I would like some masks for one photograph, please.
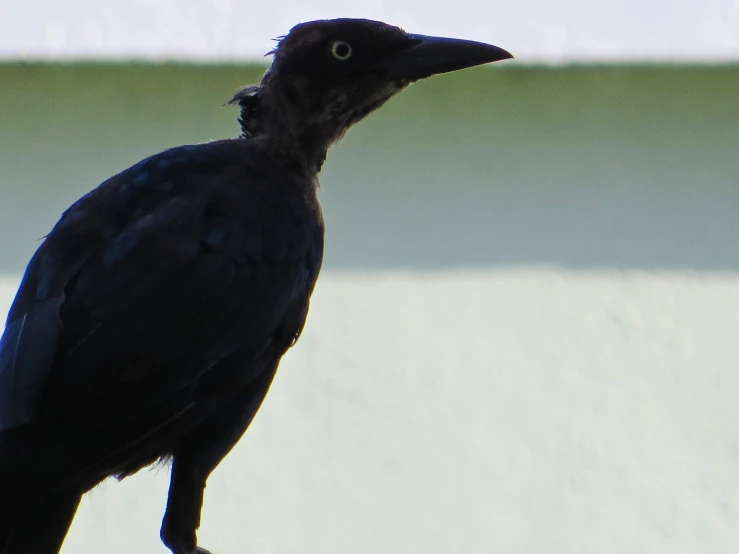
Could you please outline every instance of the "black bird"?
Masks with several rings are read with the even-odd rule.
[[[51,554],[59,551],[82,495],[109,476],[123,478],[158,460],[172,460],[171,483],[160,537],[173,554],[203,553],[196,540],[204,487],[211,472],[242,436],[263,401],[283,354],[296,342],[306,321],[310,298],[322,263],[324,227],[317,197],[318,175],[330,145],[356,123],[410,83],[425,77],[513,57],[503,49],[482,43],[409,34],[399,28],[368,20],[337,19],[298,24],[280,41],[260,85],[242,89],[232,100],[241,107],[240,138],[174,148],[154,155],[107,180],[68,208],[32,257],[11,308],[0,344],[0,554]]]

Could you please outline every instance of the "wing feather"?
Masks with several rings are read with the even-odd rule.
[[[242,159],[215,143],[171,150],[146,160],[110,179],[69,208],[32,258],[10,312],[0,346],[0,431],[37,421],[72,421],[105,427],[165,405],[173,396],[193,394],[203,375],[231,357],[241,362],[224,364],[231,371],[249,372],[249,363],[279,337],[278,356],[290,346],[301,330],[322,257],[322,224],[294,188],[259,181]],[[165,421],[188,402],[184,400],[161,418]]]

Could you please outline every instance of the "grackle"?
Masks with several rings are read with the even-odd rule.
[[[355,124],[409,84],[432,75],[511,58],[506,50],[482,43],[411,34],[391,25],[367,20],[339,19],[300,23],[278,42],[272,63],[259,84],[238,91],[231,102],[240,106],[241,137],[173,148],[149,157],[107,180],[68,208],[31,258],[11,308],[0,344],[0,554],[52,554],[60,549],[83,494],[111,475],[121,479],[159,460],[171,461],[170,488],[160,536],[173,554],[205,553],[196,540],[205,483],[210,473],[239,440],[262,403],[282,357],[301,335],[322,261],[324,226],[317,197],[318,175],[329,147]]]

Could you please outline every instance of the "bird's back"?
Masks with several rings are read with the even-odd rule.
[[[27,489],[90,487],[109,474],[128,474],[171,452],[180,437],[198,425],[221,404],[259,379],[261,372],[273,372],[280,358],[301,331],[322,259],[323,227],[313,184],[256,154],[249,140],[239,139],[177,148],[155,155],[113,177],[70,207],[32,258],[8,318],[0,352],[0,486],[0,523],[21,495],[32,498]]]

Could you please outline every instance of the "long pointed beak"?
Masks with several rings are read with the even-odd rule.
[[[472,41],[421,35],[409,35],[410,46],[378,62],[377,67],[387,73],[389,77],[394,79],[415,80],[422,79],[437,74],[450,72],[484,64],[514,58],[509,52],[497,46]]]

